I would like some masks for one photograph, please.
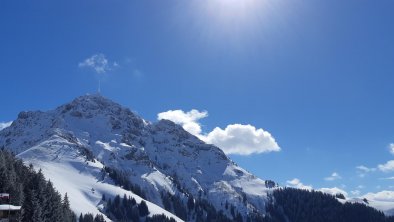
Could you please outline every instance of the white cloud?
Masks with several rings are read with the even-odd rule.
[[[229,154],[233,154],[248,155],[256,153],[263,153],[267,152],[280,151],[280,148],[273,137],[270,133],[261,129],[257,129],[251,125],[232,124],[223,129],[217,127],[211,132],[206,136],[205,141],[216,145],[222,149],[225,153]]]
[[[348,193],[345,191],[337,187],[332,187],[334,188],[321,188],[318,190],[324,193],[331,194],[331,195],[342,194],[346,197],[348,196]]]
[[[367,173],[376,171],[376,168],[369,168],[365,166],[361,165],[359,166],[357,166],[356,169],[358,169],[360,171]]]
[[[390,153],[394,155],[394,143],[392,143],[389,145],[389,149]]]
[[[369,168],[363,165],[358,166],[356,167],[358,176],[362,178],[366,176],[368,173],[376,171],[376,168]]]
[[[8,122],[0,122],[0,131],[8,127],[12,124],[12,121]]]
[[[383,172],[389,172],[394,171],[394,160],[390,160],[383,164],[379,164],[376,168],[369,168],[365,166],[361,165],[356,167],[359,171],[358,174],[360,177],[364,177],[367,173],[373,172],[377,170],[379,170]],[[394,143],[390,143],[388,146],[389,150],[390,153],[394,155]],[[384,179],[388,179],[386,178],[381,178]]]
[[[342,178],[337,172],[333,172],[331,175],[331,176],[324,178],[326,181],[332,181],[342,179]]]
[[[261,153],[276,151],[280,151],[280,148],[271,134],[263,129],[258,129],[251,125],[233,124],[229,125],[224,129],[217,127],[212,131],[207,134],[203,134],[199,120],[208,116],[208,112],[204,111],[201,112],[194,109],[188,112],[185,112],[181,110],[171,110],[164,112],[158,114],[158,119],[167,119],[181,125],[185,130],[198,137],[205,142],[216,145],[220,148],[227,154],[252,155],[250,154]]]
[[[313,187],[310,185],[304,185],[298,178],[294,178],[294,179],[286,181],[288,187],[291,187],[305,190],[309,190],[309,191],[313,190]],[[343,194],[345,197],[346,198],[348,197],[348,193],[344,190],[340,188],[336,187],[332,187],[334,188],[321,188],[316,190],[318,191],[332,195],[341,194]]]
[[[394,171],[394,160],[391,160],[387,162],[388,163],[378,165],[378,169],[383,172],[387,172]]]
[[[360,190],[354,190],[349,192],[353,195],[351,196],[356,196],[356,197],[360,196],[361,192]]]
[[[394,191],[390,191],[385,190],[375,193],[368,193],[361,197],[362,198],[366,198],[371,206],[388,214],[392,213],[394,209]]]
[[[394,191],[379,191],[381,192],[373,193],[368,193],[362,197],[364,197],[368,199],[368,200],[383,201],[390,202],[394,202]]]
[[[291,187],[305,190],[311,190],[313,189],[311,185],[304,185],[298,178],[294,178],[294,179],[286,181],[286,182],[290,188]]]
[[[165,119],[170,120],[177,124],[181,125],[185,130],[194,135],[199,137],[202,132],[201,126],[199,122],[198,123],[199,120],[208,116],[208,112],[207,111],[203,111],[201,112],[197,110],[194,109],[188,112],[185,112],[181,110],[171,110],[164,112],[158,114],[158,120]]]
[[[380,179],[387,180],[394,180],[394,175],[393,177],[382,178]]]
[[[110,63],[104,54],[100,53],[99,54],[95,54],[90,57],[85,59],[84,61],[79,63],[79,67],[82,68],[86,67],[88,68],[92,68],[95,72],[99,74],[103,74],[111,70],[116,67],[119,67],[119,63],[115,62]]]

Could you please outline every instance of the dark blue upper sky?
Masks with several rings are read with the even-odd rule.
[[[371,191],[392,190],[393,180],[381,179],[394,176],[394,167],[384,172],[378,168],[394,157],[389,151],[390,143],[394,143],[394,89],[394,2],[390,0],[373,1],[354,0],[343,1],[227,0],[106,1],[102,0],[80,1],[0,1],[0,52],[1,98],[0,122],[15,120],[19,110],[49,110],[78,96],[96,91],[99,77],[103,95],[132,109],[148,120],[155,121],[158,113],[169,110],[207,110],[210,116],[200,120],[205,134],[217,126],[223,128],[232,123],[249,124],[270,132],[280,146],[282,151],[247,156],[230,155],[238,164],[261,177],[273,179],[284,186],[289,179],[298,178],[305,184],[315,187],[338,187],[349,192],[359,190],[361,194]],[[111,64],[118,63],[103,74],[79,65],[87,58],[101,52]],[[335,172],[341,176],[328,181],[324,179]],[[361,165],[368,167],[369,172],[355,169]]]

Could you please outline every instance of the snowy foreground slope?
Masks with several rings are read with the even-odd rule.
[[[78,213],[83,212],[98,213],[102,205],[100,201],[103,193],[109,196],[128,194],[135,197],[137,201],[142,200],[138,196],[117,186],[113,182],[102,170],[104,166],[124,172],[132,183],[139,186],[144,190],[146,199],[155,204],[148,203],[149,210],[154,214],[164,214],[175,217],[161,208],[163,205],[162,194],[174,195],[184,199],[191,196],[205,199],[218,210],[222,210],[231,218],[230,213],[224,209],[227,204],[235,207],[240,214],[245,216],[249,212],[256,212],[260,214],[264,214],[267,195],[270,191],[266,186],[264,181],[254,176],[236,165],[217,147],[206,144],[177,125],[170,121],[164,120],[154,123],[147,122],[129,110],[99,95],[88,95],[80,97],[69,103],[47,112],[21,112],[11,126],[0,132],[0,145],[11,150],[28,163],[32,163],[37,168],[41,168],[45,176],[50,179],[61,193],[68,193],[73,210]]]
[[[52,181],[59,192],[63,194],[67,193],[70,199],[72,210],[78,215],[81,213],[87,213],[100,214],[100,211],[103,207],[101,199],[103,194],[108,198],[113,198],[117,195],[123,196],[125,194],[134,198],[139,204],[143,199],[131,192],[114,185],[110,179],[103,177],[102,171],[103,165],[99,162],[95,162],[87,161],[72,149],[62,137],[54,136],[49,140],[41,143],[19,154],[18,157],[24,159],[27,164],[32,164],[37,169],[41,169],[45,176]],[[164,214],[169,217],[172,217],[178,221],[182,220],[158,206],[145,200],[152,215],[157,214]],[[105,217],[107,221],[111,220]]]

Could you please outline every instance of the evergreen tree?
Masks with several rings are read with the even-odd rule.
[[[272,196],[269,198],[276,200],[267,206],[267,212],[270,216],[266,220],[270,222],[282,221],[305,222],[313,222],[317,221],[322,222],[347,222],[351,221],[364,222],[394,222],[394,218],[390,217],[386,217],[383,213],[375,209],[360,203],[351,203],[347,202],[343,204],[338,201],[335,196],[316,191],[310,191],[291,188],[282,188],[274,191]]]
[[[11,204],[22,206],[21,212],[16,216],[16,220],[26,222],[36,221],[43,222],[49,221],[54,222],[72,222],[76,221],[75,216],[69,208],[69,203],[67,207],[63,205],[61,196],[53,187],[52,183],[46,181],[41,171],[35,172],[33,166],[26,167],[21,160],[17,159],[10,153],[0,149],[0,177],[2,178],[0,181],[0,189],[2,192],[9,193],[11,197]]]
[[[31,221],[32,222],[40,222],[43,220],[42,209],[41,204],[40,206],[39,200],[34,192],[34,190],[27,190],[26,199],[25,199],[23,207],[24,211],[23,218],[22,220],[25,222]]]
[[[143,199],[139,205],[138,204],[139,215],[142,217],[146,216],[150,213],[148,209],[148,207],[145,201]]]
[[[105,222],[105,220],[103,216],[104,215],[98,214],[100,215],[96,215],[95,219],[94,217],[94,222]]]
[[[73,222],[71,221],[75,220],[75,216],[73,212],[70,209],[70,205],[67,193],[66,192],[63,200],[62,203],[62,212],[64,216],[64,222]]]

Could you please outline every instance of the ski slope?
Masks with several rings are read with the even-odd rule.
[[[81,213],[103,214],[107,221],[112,221],[100,211],[104,206],[102,200],[103,193],[108,198],[113,198],[117,195],[123,196],[125,194],[134,198],[139,204],[143,199],[131,192],[114,185],[112,181],[106,176],[102,172],[103,165],[97,161],[93,162],[87,161],[77,153],[75,151],[68,142],[58,136],[54,136],[53,138],[29,149],[19,154],[18,157],[22,158],[26,164],[33,164],[36,170],[41,169],[46,178],[50,180],[56,188],[63,196],[66,192],[70,201],[70,208],[78,215]],[[150,212],[150,216],[157,214],[163,214],[170,218],[171,217],[178,221],[182,220],[153,203],[145,200]]]

